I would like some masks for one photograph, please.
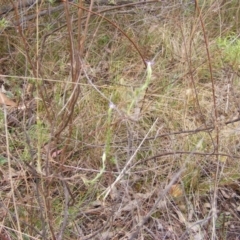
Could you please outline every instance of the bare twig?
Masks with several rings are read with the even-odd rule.
[[[123,169],[121,171],[116,179],[101,195],[104,195],[103,200],[106,200],[107,197],[111,191],[115,186],[124,176],[130,169],[130,167],[136,155],[145,141],[145,140],[150,133],[154,127],[158,120],[158,118],[157,118],[147,133],[144,138],[139,145],[136,150],[132,155],[125,165]]]
[[[64,193],[64,214],[63,221],[62,221],[60,230],[58,235],[57,236],[57,240],[62,240],[63,238],[63,234],[67,226],[68,219],[69,215],[68,210],[69,198],[69,194],[67,186],[65,181],[63,179],[62,182]]]
[[[212,95],[214,110],[214,117],[216,137],[216,144],[214,144],[214,152],[218,154],[219,148],[219,123],[217,105],[216,101],[215,84],[213,77],[212,63],[211,60],[209,49],[209,43],[202,16],[202,13],[198,4],[198,0],[195,0],[195,4],[197,12],[198,13],[203,33],[208,62],[209,68],[210,76],[212,87]],[[212,212],[213,210],[212,219],[212,224],[213,222],[212,231],[212,240],[216,239],[216,231],[217,211],[217,204],[218,186],[220,170],[219,154],[216,155],[217,167],[215,177],[215,181],[212,206]]]
[[[151,209],[148,213],[140,222],[135,228],[136,230],[132,233],[128,239],[131,240],[137,239],[139,232],[144,225],[149,219],[155,211],[156,210],[158,206],[160,201],[165,197],[170,190],[173,185],[178,179],[181,175],[184,170],[184,168],[183,168],[177,172],[172,178],[172,179],[168,185],[166,186],[164,190],[160,189],[159,190],[160,193],[159,196]]]
[[[8,127],[7,122],[7,111],[5,103],[3,106],[4,108],[4,125],[6,144],[6,148],[7,158],[8,162],[9,176],[11,187],[11,192],[12,200],[14,208],[16,218],[16,222],[18,231],[18,235],[17,233],[19,239],[23,240],[23,236],[22,234],[20,222],[18,210],[17,203],[15,195],[15,190],[12,174],[13,176],[12,170],[12,166],[10,154],[9,139]],[[2,99],[0,100],[4,103],[5,102],[3,98],[2,95],[0,96]]]

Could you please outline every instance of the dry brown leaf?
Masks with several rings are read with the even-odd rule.
[[[176,184],[172,185],[172,186],[169,193],[170,193],[171,196],[175,198],[180,197],[184,196],[183,195],[183,193],[182,186],[179,184]]]
[[[17,105],[16,103],[7,97],[4,93],[0,92],[0,104],[9,106],[14,107],[18,106]]]

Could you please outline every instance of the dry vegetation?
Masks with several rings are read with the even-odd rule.
[[[26,11],[27,21],[18,24],[23,8],[0,17],[0,74],[2,89],[0,96],[2,110],[0,114],[0,239],[32,239],[82,239],[126,239],[192,239],[196,240],[215,239],[240,239],[240,170],[240,137],[239,133],[240,95],[239,70],[240,62],[240,8],[238,0],[212,0],[202,1],[175,0],[149,1],[126,5],[93,6],[80,3],[63,4],[49,15],[47,10],[39,19],[30,14],[59,7],[46,0]],[[78,6],[90,9],[98,14],[78,10]]]

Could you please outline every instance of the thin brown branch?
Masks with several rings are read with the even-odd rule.
[[[81,7],[73,3],[68,3],[78,8],[81,8],[86,11],[94,15],[98,16],[102,18],[113,26],[125,36],[132,44],[140,56],[146,68],[147,66],[147,64],[141,52],[134,41],[115,23],[102,15],[100,13],[92,11],[84,7]],[[66,2],[66,0],[63,1]]]
[[[160,157],[171,155],[179,155],[183,154],[190,155],[194,155],[211,156],[223,156],[235,159],[239,159],[240,157],[240,156],[235,155],[231,155],[223,153],[216,153],[214,152],[210,153],[198,152],[182,151],[177,151],[175,152],[165,152],[158,154],[146,159],[141,160],[138,162],[136,163],[138,164],[149,161],[155,159],[159,158]]]
[[[68,211],[69,209],[68,210],[69,198],[69,194],[67,186],[65,181],[63,179],[62,182],[64,193],[64,215],[63,220],[61,224],[61,227],[59,233],[57,237],[57,240],[62,240],[63,238],[63,234],[67,226],[69,215]]]
[[[170,190],[173,185],[179,178],[184,170],[184,168],[183,168],[177,172],[172,178],[170,182],[165,188],[162,192],[162,189],[159,189],[159,196],[155,202],[153,206],[146,216],[141,220],[139,224],[135,227],[136,229],[130,236],[128,239],[131,240],[137,239],[139,233],[141,229],[144,225],[150,218],[157,208],[159,203],[167,194]]]

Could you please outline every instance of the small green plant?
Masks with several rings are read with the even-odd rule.
[[[5,18],[1,18],[3,19],[0,19],[0,31],[3,31],[6,27],[7,29],[8,23],[8,22]]]
[[[217,40],[217,44],[220,49],[222,49],[223,56],[223,60],[227,63],[231,64],[232,65],[239,65],[240,61],[240,41],[236,35],[229,35],[231,36],[223,37],[219,37]]]
[[[90,180],[85,180],[85,184],[92,184],[96,183],[97,180],[102,176],[105,171],[106,167],[106,161],[110,151],[111,132],[112,131],[111,128],[112,115],[112,111],[115,107],[113,103],[110,103],[110,105],[108,111],[108,118],[107,123],[108,121],[108,127],[107,131],[105,147],[104,151],[102,155],[102,168],[101,168],[99,173],[96,175],[94,179]]]
[[[49,0],[50,5],[51,4],[53,4],[57,1],[55,0]]]
[[[149,85],[151,80],[152,75],[152,71],[151,62],[147,62],[146,79],[143,85],[136,89],[133,94],[134,94],[133,99],[129,107],[128,108],[128,114],[130,114],[130,112],[135,105],[141,100],[143,100]]]

